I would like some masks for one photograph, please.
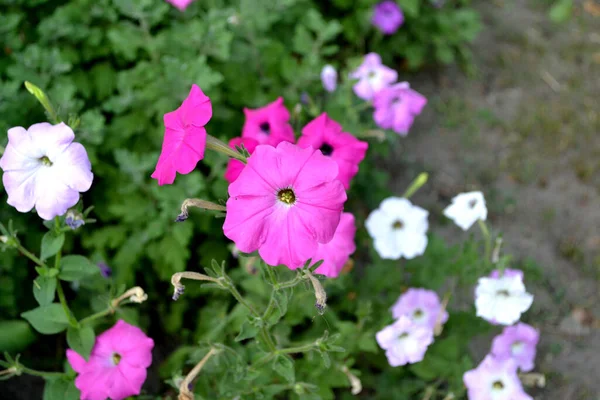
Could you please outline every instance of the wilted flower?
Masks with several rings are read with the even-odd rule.
[[[517,325],[505,327],[501,335],[496,336],[493,341],[491,354],[498,359],[505,359],[510,358],[514,360],[518,368],[525,372],[531,371],[534,367],[536,352],[536,347],[539,340],[539,332],[531,326],[523,323],[515,324]]]
[[[236,180],[239,175],[245,166],[244,162],[231,158],[230,158],[224,175],[225,179],[230,183]],[[237,147],[243,146],[247,150],[249,154],[253,153],[258,143],[255,139],[248,137],[238,137],[233,139],[229,142],[229,146],[233,149]]]
[[[525,393],[517,374],[517,366],[513,359],[508,359],[500,360],[488,354],[477,368],[466,372],[463,376],[463,380],[467,388],[469,400],[533,400],[530,396]]]
[[[375,93],[395,82],[397,78],[397,71],[383,65],[381,61],[381,57],[375,53],[369,53],[364,58],[363,62],[355,71],[350,74],[351,78],[360,80],[353,86],[354,93],[360,98],[366,100],[372,100]]]
[[[84,216],[80,213],[72,209],[67,211],[67,213],[65,217],[65,224],[71,228],[72,230],[76,230],[77,229],[85,224]]]
[[[433,341],[433,330],[421,325],[415,324],[407,316],[401,316],[397,321],[377,333],[376,338],[377,342],[381,348],[385,350],[390,365],[394,367],[421,361],[426,353],[428,347]]]
[[[325,261],[313,272],[332,278],[339,276],[340,273],[352,254],[357,249],[354,240],[356,231],[355,220],[354,216],[350,213],[343,213],[332,240],[327,243],[318,245],[318,249],[316,253],[312,258],[313,263],[321,260]]]
[[[8,130],[8,144],[0,161],[0,167],[4,171],[3,178],[4,187],[8,195],[8,204],[14,207],[21,212],[28,212],[34,207],[41,218],[48,220],[64,214],[79,201],[80,193],[90,189],[93,179],[90,162],[85,149],[81,144],[73,142],[75,136],[73,130],[64,123],[53,125],[46,123],[37,123],[26,129],[22,127],[15,127]]]
[[[359,169],[358,165],[364,159],[368,146],[367,142],[361,141],[349,133],[342,131],[342,126],[337,122],[329,118],[327,114],[323,113],[305,126],[302,131],[302,135],[299,139],[297,144],[302,147],[306,147],[310,146],[321,151],[323,155],[330,157],[338,164],[339,170],[338,179],[343,183],[345,188],[349,188],[351,179],[355,176]]]
[[[428,227],[428,211],[414,205],[408,200],[404,198],[391,197],[384,200],[378,209],[372,211],[366,221],[366,227],[370,235],[374,240],[374,248],[383,259],[398,259],[402,257],[409,259],[413,258],[424,253],[428,242],[426,234]]]
[[[180,10],[183,11],[194,1],[192,0],[165,0]]]
[[[413,323],[427,327],[433,330],[437,323],[444,324],[448,318],[448,313],[444,310],[442,310],[442,306],[436,293],[430,290],[419,288],[410,288],[400,296],[396,303],[391,308],[393,317],[397,319],[404,315],[412,320]]]
[[[268,144],[275,146],[284,141],[293,143],[295,140],[293,129],[289,123],[290,115],[283,103],[283,98],[279,97],[278,99],[264,107],[257,109],[251,109],[245,108],[244,111],[246,119],[242,131],[242,137],[247,137],[255,139],[260,144]]]
[[[384,88],[374,94],[373,104],[375,109],[373,116],[376,123],[380,128],[387,129],[391,129],[403,136],[407,135],[413,123],[416,116],[420,114],[423,108],[427,103],[427,99],[419,93],[411,89],[407,81]]]
[[[374,7],[374,10],[372,20],[373,25],[377,27],[382,33],[389,35],[394,34],[404,21],[404,16],[399,6],[392,0],[387,0],[381,2]]]
[[[485,221],[487,217],[487,212],[486,203],[482,192],[476,191],[471,192],[461,193],[453,198],[451,204],[444,209],[444,215],[454,221],[456,225],[457,225],[465,231],[469,229],[477,220]]]
[[[241,252],[250,253],[258,250],[259,254],[266,263],[274,266],[283,264],[292,269],[297,268],[316,253],[319,243],[327,243],[332,239],[340,219],[346,197],[342,183],[336,179],[338,172],[337,164],[332,160],[311,147],[305,149],[287,142],[282,142],[277,147],[258,145],[237,180],[230,184],[225,222],[223,228],[225,236],[234,241]]]
[[[527,292],[524,284],[522,271],[507,269],[502,276],[496,270],[488,277],[479,278],[475,293],[475,304],[478,316],[482,317],[490,322],[505,325],[512,325],[520,319],[521,314],[529,309],[533,301],[533,295]]]
[[[330,64],[324,66],[321,72],[321,79],[324,89],[329,92],[335,92],[337,85],[337,78],[338,78],[336,69]]]
[[[154,172],[151,177],[157,179],[159,185],[171,184],[175,181],[176,172],[187,174],[194,170],[199,160],[203,159],[206,146],[207,133],[204,127],[212,117],[212,107],[210,99],[206,96],[198,86],[194,84],[187,97],[178,109],[164,115],[165,132],[161,152]]]
[[[67,358],[71,366],[78,374],[74,384],[81,392],[81,400],[104,400],[108,398],[115,400],[119,400],[139,394],[147,375],[147,369],[152,361],[152,349],[155,343],[138,328],[119,320],[114,326],[96,337],[96,341],[88,361],[71,349],[67,350]]]

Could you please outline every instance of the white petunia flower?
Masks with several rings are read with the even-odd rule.
[[[507,269],[502,276],[498,271],[494,271],[489,277],[483,277],[479,279],[475,294],[475,303],[477,315],[492,323],[504,325],[511,325],[519,321],[521,314],[528,310],[532,304],[533,300],[533,295],[527,292],[523,280],[523,271]]]
[[[403,257],[410,259],[424,253],[428,242],[426,234],[428,227],[428,211],[414,205],[408,200],[404,198],[391,197],[384,200],[378,209],[372,211],[366,221],[366,227],[370,235],[374,240],[374,246],[379,255],[385,259],[399,259]]]
[[[338,75],[336,69],[332,65],[327,64],[323,68],[320,75],[323,86],[327,92],[333,92],[336,90],[337,84]]]
[[[451,219],[461,228],[466,231],[478,220],[486,221],[487,215],[487,210],[485,200],[483,194],[478,191],[473,191],[475,192],[462,193],[454,197],[451,204],[445,208],[444,213],[445,216]]]

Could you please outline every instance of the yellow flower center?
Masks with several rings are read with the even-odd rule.
[[[282,202],[288,205],[292,205],[296,203],[296,198],[295,194],[293,190],[289,188],[287,188],[279,191],[277,195],[278,199]]]
[[[120,354],[116,353],[115,352],[112,356],[112,360],[115,366],[118,365],[121,359],[122,358]]]

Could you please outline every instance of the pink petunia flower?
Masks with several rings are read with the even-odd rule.
[[[469,400],[533,400],[530,396],[525,393],[517,374],[517,366],[513,359],[500,360],[488,354],[477,368],[466,372],[463,376],[463,380],[467,388]]]
[[[226,205],[227,211],[223,228],[225,236],[232,240],[241,252],[251,253],[258,250],[259,254],[266,263],[274,266],[283,264],[292,269],[298,268],[316,253],[319,243],[328,243],[333,237],[341,216],[346,197],[346,193],[341,182],[337,180],[338,168],[335,162],[311,147],[305,149],[287,142],[282,142],[276,147],[261,145],[257,146],[252,156],[248,158],[248,163],[239,176],[229,187],[229,198]]]
[[[364,158],[368,147],[368,143],[359,140],[349,133],[343,132],[340,124],[329,118],[327,114],[323,113],[305,126],[302,131],[302,135],[298,141],[298,145],[302,147],[312,146],[313,148],[318,149],[326,156],[330,157],[338,164],[339,170],[339,174],[337,178],[343,183],[345,188],[349,188],[351,179],[355,176],[359,169],[358,165]]]
[[[493,341],[491,353],[495,358],[502,359],[512,358],[520,369],[525,372],[531,371],[534,367],[536,352],[536,347],[539,340],[539,332],[531,326],[523,323],[519,323],[513,326],[505,327],[501,335],[496,336]]]
[[[397,78],[397,72],[394,70],[382,64],[380,55],[374,53],[370,53],[365,56],[362,64],[354,71],[350,74],[350,78],[356,79],[360,80],[353,86],[354,93],[360,98],[368,101],[372,100],[375,93],[381,90],[395,82]]]
[[[376,93],[373,100],[374,110],[374,119],[377,125],[384,129],[391,129],[403,136],[407,135],[415,117],[420,114],[423,108],[427,104],[427,99],[419,93],[411,89],[407,82],[402,82],[386,88]]]
[[[401,316],[397,321],[377,333],[376,338],[377,342],[381,348],[385,350],[390,365],[394,367],[422,361],[429,345],[433,342],[433,330],[427,327],[413,323],[407,316]]]
[[[442,324],[448,320],[448,313],[442,309],[439,298],[435,292],[430,290],[419,288],[410,288],[404,293],[398,299],[391,309],[393,317],[397,319],[404,315],[411,319],[413,323],[433,329],[438,322]]]
[[[246,165],[243,162],[236,159],[230,158],[224,175],[225,179],[230,183],[234,182],[237,178]],[[258,143],[255,139],[248,137],[238,137],[233,139],[229,142],[229,146],[233,149],[242,145],[251,155],[253,153]]]
[[[399,6],[392,0],[387,0],[381,2],[375,6],[372,19],[372,24],[378,28],[383,34],[390,35],[395,33],[404,21],[404,16]]]
[[[204,156],[206,145],[207,133],[204,127],[212,117],[212,107],[210,99],[206,96],[198,86],[194,84],[188,95],[179,108],[164,115],[165,132],[161,152],[154,172],[151,177],[158,180],[158,185],[171,184],[175,181],[176,173],[187,174],[194,170],[195,166]]]
[[[165,0],[180,10],[183,11],[194,1],[192,0]]]
[[[88,361],[71,349],[67,349],[67,358],[71,366],[78,374],[74,384],[81,392],[80,400],[104,400],[108,398],[115,400],[120,400],[131,396],[140,394],[141,388],[147,376],[147,369],[152,361],[152,350],[154,343],[152,339],[146,336],[142,330],[123,321],[119,320],[114,326],[101,334],[97,338]]]
[[[355,220],[354,216],[350,213],[343,213],[332,240],[325,244],[319,244],[317,252],[312,258],[312,262],[316,262],[321,260],[325,260],[315,271],[316,274],[320,274],[332,278],[338,277],[344,266],[356,249],[355,241],[354,240],[356,231]]]
[[[268,144],[275,146],[284,141],[293,143],[295,140],[293,129],[289,123],[290,115],[283,103],[283,98],[279,97],[278,99],[264,107],[257,109],[251,109],[245,108],[244,111],[246,119],[242,131],[242,137],[249,137],[255,139],[261,144]]]
[[[22,127],[15,127],[8,130],[8,144],[0,160],[0,167],[3,171],[3,183],[8,196],[8,204],[14,207],[20,212],[29,212],[34,206],[39,216],[45,220],[49,220],[66,213],[69,208],[77,204],[80,197],[79,193],[90,189],[93,179],[90,162],[85,149],[81,144],[73,142],[75,136],[72,129],[64,123],[53,125],[46,123],[37,123],[26,129]]]

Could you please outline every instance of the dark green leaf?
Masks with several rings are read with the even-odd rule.
[[[254,324],[247,320],[242,324],[240,332],[235,339],[236,342],[238,342],[246,339],[253,338],[258,334],[259,330],[259,328]]]
[[[59,275],[59,279],[67,281],[72,281],[79,280],[100,272],[99,268],[84,257],[79,255],[72,255],[64,257],[61,261],[61,269]]]
[[[70,326],[67,330],[67,343],[70,348],[82,356],[87,359],[89,356],[95,341],[95,336],[94,332],[92,328],[88,326],[78,328]]]
[[[24,349],[35,340],[35,336],[28,323],[22,320],[6,320],[4,321],[0,321],[0,351],[17,352]]]
[[[68,319],[61,305],[57,303],[54,303],[47,306],[42,306],[26,312],[22,313],[21,317],[25,319],[39,332],[43,334],[55,334],[64,330],[69,324]]]
[[[273,361],[272,366],[273,370],[279,375],[292,384],[295,380],[294,363],[289,356],[282,355],[278,355]]]
[[[35,298],[40,306],[46,306],[50,304],[54,301],[55,296],[56,284],[56,277],[38,276],[35,280],[33,284],[33,293]]]
[[[40,258],[43,261],[53,256],[59,252],[63,245],[65,237],[63,232],[57,235],[52,231],[45,233],[42,239],[41,246],[41,254]]]
[[[66,380],[59,378],[57,379],[47,379],[45,384],[43,396],[43,400],[78,400],[80,397],[80,393],[78,389],[74,386],[74,381],[70,380]]]

